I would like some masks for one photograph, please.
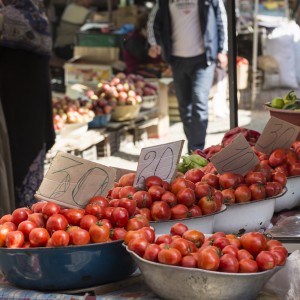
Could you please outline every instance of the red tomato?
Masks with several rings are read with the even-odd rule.
[[[265,250],[267,241],[264,235],[258,232],[250,232],[243,234],[240,239],[242,247],[247,250],[254,256],[255,256],[262,251]]]
[[[264,185],[260,183],[255,183],[257,184],[251,184],[249,187],[249,188],[251,192],[251,200],[260,200],[266,198],[266,189]]]
[[[12,215],[11,222],[15,223],[17,226],[23,221],[27,220],[28,218],[29,213],[28,212],[25,208],[16,208],[12,213]]]
[[[182,256],[179,250],[174,248],[163,248],[158,254],[158,262],[169,265],[179,265],[181,261]]]
[[[282,187],[285,187],[287,182],[287,176],[282,172],[277,171],[272,174],[272,181],[274,181],[280,183]]]
[[[139,220],[143,223],[143,227],[148,227],[149,225],[149,219],[144,215],[139,213],[137,214],[133,217]]]
[[[103,214],[102,218],[110,219],[111,217],[111,215],[113,211],[115,208],[116,207],[106,207],[105,209],[104,207]]]
[[[257,172],[251,171],[247,173],[245,177],[245,183],[249,186],[253,184],[262,183],[260,184],[265,184],[267,180],[266,181],[266,176],[261,172]]]
[[[234,191],[235,201],[236,203],[240,203],[249,202],[251,199],[251,192],[248,186],[244,185],[240,185],[242,186],[238,186]]]
[[[147,239],[143,237],[137,237],[137,238],[130,240],[128,244],[128,249],[134,252],[142,258],[145,252],[147,247],[148,247],[149,243]]]
[[[5,242],[5,246],[8,248],[20,248],[23,246],[25,238],[23,232],[17,230],[15,231],[9,231],[6,236]]]
[[[225,237],[219,237],[215,239],[214,238],[213,246],[215,246],[221,250],[226,246],[230,245],[230,241]]]
[[[239,249],[238,252],[238,260],[247,259],[252,259],[253,261],[254,257],[248,250],[244,249]]]
[[[95,224],[98,220],[96,216],[87,214],[88,215],[84,215],[80,221],[79,226],[80,227],[88,231],[89,231],[90,227],[91,227],[91,225]]]
[[[163,187],[161,186],[155,185],[153,185],[149,187],[148,192],[150,194],[153,201],[160,201],[162,196],[163,195],[165,191]]]
[[[234,189],[238,186],[239,182],[239,179],[237,175],[231,172],[224,172],[224,173],[219,175],[219,185],[221,189],[227,189],[231,188]]]
[[[127,232],[127,230],[122,227],[122,228],[117,227],[110,230],[110,238],[113,240],[124,240],[125,236]]]
[[[283,266],[285,264],[286,260],[286,256],[282,251],[275,248],[270,251],[275,257],[276,265],[281,266]]]
[[[290,164],[288,168],[289,174],[289,176],[299,176],[300,174],[300,162],[297,162]]]
[[[197,250],[195,244],[183,238],[180,237],[173,240],[172,241],[170,245],[170,247],[175,248],[179,250],[182,256],[184,256],[196,251]]]
[[[146,208],[144,207],[150,208],[152,203],[152,198],[148,191],[138,191],[133,195],[132,199],[136,202],[136,206],[139,208]]]
[[[140,208],[139,210],[139,214],[144,216],[148,221],[151,221],[152,219],[151,214],[151,210],[148,208]]]
[[[199,248],[203,243],[205,239],[205,237],[203,233],[197,230],[193,229],[188,229],[190,230],[186,230],[182,235],[183,238],[189,241],[194,243],[197,248]]]
[[[272,197],[276,195],[277,195],[278,188],[277,188],[275,183],[270,181],[268,183],[267,181],[265,185],[266,193],[266,197]]]
[[[51,237],[51,246],[54,247],[64,247],[69,245],[69,239],[70,241],[69,233],[63,230],[58,230],[54,232]]]
[[[174,179],[171,183],[171,190],[170,190],[173,194],[177,195],[177,194],[181,189],[189,187],[186,179],[182,178],[178,178]]]
[[[273,239],[271,239],[267,241],[265,250],[269,251],[271,250],[275,247],[279,246],[283,246],[281,242],[277,240]]]
[[[209,196],[205,196],[201,198],[200,199],[198,203],[199,207],[200,207],[203,214],[204,215],[211,214],[217,211],[217,206],[215,201],[213,197]]]
[[[246,258],[239,260],[239,273],[254,273],[258,272],[258,266],[256,261],[252,259]]]
[[[0,225],[2,225],[6,222],[11,222],[12,218],[12,215],[10,214],[5,214],[7,215],[3,215],[0,220]]]
[[[39,202],[34,203],[31,207],[31,209],[33,212],[34,213],[42,213],[43,206],[48,203],[44,201],[41,201]]]
[[[237,259],[238,257],[238,250],[239,250],[236,246],[229,244],[231,245],[226,245],[222,250],[222,254],[229,254],[235,256]]]
[[[281,251],[287,258],[288,254],[288,250],[283,246],[274,246],[276,247],[272,247],[271,252],[273,250],[277,251]]]
[[[282,148],[278,148],[278,149],[273,150],[269,157],[269,164],[273,167],[275,167],[281,165],[286,162],[286,150]]]
[[[155,239],[155,231],[153,227],[146,226],[148,227],[144,227],[138,230],[143,231],[146,233],[147,239],[149,243],[154,243]]]
[[[85,210],[86,214],[93,215],[97,217],[98,219],[102,219],[104,214],[104,210],[107,208],[102,207],[100,203],[96,202],[94,203],[90,203],[86,205]]]
[[[132,217],[134,218],[130,218],[127,223],[125,228],[126,228],[127,231],[132,230],[136,230],[141,229],[144,225],[142,220],[138,218]]]
[[[224,199],[222,192],[219,190],[215,190],[213,193],[213,197],[216,203],[217,209],[218,212],[221,209]]]
[[[133,186],[135,178],[135,173],[133,172],[129,173],[128,173],[121,176],[118,182],[118,184],[120,187],[129,186]]]
[[[256,257],[256,260],[259,270],[264,271],[272,269],[276,266],[276,259],[274,254],[269,251],[260,251]]]
[[[111,217],[110,219],[113,225],[113,227],[125,227],[127,223],[129,218],[129,214],[127,210],[125,208],[121,207],[116,207],[112,212]]]
[[[110,197],[113,199],[118,199],[119,197],[119,191],[120,191],[122,187],[121,186],[119,187],[114,187],[111,192]]]
[[[181,189],[177,194],[177,200],[178,204],[182,204],[186,206],[187,207],[189,207],[195,203],[196,199],[195,200],[195,195],[194,190],[193,190],[190,188],[183,188],[185,189]]]
[[[14,230],[13,230],[7,226],[3,225],[0,225],[0,247],[1,247],[5,246],[7,234],[11,231],[16,231]]]
[[[145,186],[146,190],[149,190],[150,187],[154,185],[156,186],[160,186],[163,187],[163,181],[160,177],[153,175],[154,176],[150,176],[145,179]]]
[[[3,225],[9,228],[13,231],[17,230],[17,225],[15,223],[11,222],[6,222],[1,225]]]
[[[288,176],[289,175],[288,164],[282,164],[282,165],[275,167],[274,170],[276,172],[280,172],[284,174],[286,176]],[[274,173],[273,171],[272,175]]]
[[[205,248],[198,254],[198,268],[206,270],[214,271],[218,270],[220,262],[220,259],[217,248],[213,246],[209,246]]]
[[[107,242],[110,236],[110,228],[106,225],[101,224],[103,223],[97,222],[96,224],[92,224],[89,230],[90,239],[92,243],[98,243]]]
[[[214,190],[214,188],[209,185],[209,184],[201,182],[200,182],[196,184],[195,189],[195,194],[198,199],[199,199],[205,196],[211,196],[213,194]]]
[[[239,250],[241,247],[241,243],[239,238],[234,234],[226,234],[226,238],[230,241],[230,244],[238,248]]]
[[[185,173],[184,177],[185,179],[190,181],[194,183],[200,182],[203,176],[204,176],[204,172],[201,170],[197,168],[192,168],[194,169],[190,169]]]
[[[200,207],[197,205],[195,204],[191,206],[188,209],[188,217],[198,217],[202,216],[202,212]]]
[[[132,186],[126,186],[122,187],[119,191],[119,197],[118,197],[119,199],[124,198],[132,198],[134,194],[136,191],[136,189]]]
[[[58,214],[60,213],[61,209],[59,205],[55,203],[51,202],[48,202],[43,206],[42,211],[43,214],[45,219],[49,218],[51,215]]]
[[[147,235],[145,231],[135,230],[131,231],[127,231],[124,237],[124,242],[127,246],[129,242],[134,239],[142,237],[142,238],[147,239]]]
[[[175,224],[171,226],[170,230],[170,234],[173,235],[177,235],[182,236],[184,232],[188,230],[188,226],[186,224],[180,223],[175,223]]]
[[[161,201],[165,201],[171,208],[175,206],[177,203],[177,199],[176,195],[169,191],[165,191],[162,195],[161,197]]]
[[[172,237],[170,235],[166,234],[161,234],[163,235],[158,236],[155,241],[155,243],[159,245],[162,244],[170,244],[172,241]]]
[[[72,226],[68,231],[70,239],[69,242],[70,245],[85,245],[89,243],[90,241],[90,235],[88,231],[77,226]]]
[[[237,273],[239,270],[239,262],[237,258],[233,255],[229,254],[225,254],[220,257],[220,262],[219,266],[218,271],[222,272]]]
[[[44,228],[36,228],[32,230],[29,235],[29,240],[31,247],[44,247],[47,243],[47,242],[50,238],[49,232]]]
[[[117,206],[125,208],[128,211],[129,217],[133,216],[134,212],[135,214],[136,208],[136,203],[135,201],[128,198],[120,198],[119,203],[119,205]]]
[[[26,220],[27,221],[22,221],[18,226],[17,230],[21,231],[24,235],[25,240],[27,240],[29,236],[29,234],[33,229],[38,227],[34,222]]]
[[[149,244],[145,250],[143,257],[144,259],[155,262],[158,262],[158,254],[161,250],[160,246],[156,244]]]
[[[26,220],[34,222],[37,226],[38,227],[44,227],[45,225],[45,220],[42,213],[33,213],[29,215],[28,214],[28,219]]]
[[[210,239],[214,240],[221,237],[226,237],[226,234],[224,232],[220,231],[219,232],[215,232],[211,235]]]
[[[196,258],[192,255],[187,255],[183,257],[182,256],[181,265],[182,267],[191,268],[196,268],[198,263]]]
[[[201,179],[201,182],[206,183],[212,187],[217,188],[215,189],[219,189],[219,177],[217,175],[210,173],[205,174]]]
[[[166,191],[170,191],[171,187],[171,184],[168,182],[163,180],[163,187],[165,190]]]
[[[64,214],[69,224],[74,225],[79,225],[81,220],[85,214],[85,211],[83,209],[79,209],[72,208],[68,209],[67,210]]]
[[[66,230],[68,225],[69,225],[68,221],[64,215],[58,214],[54,214],[49,217],[46,223],[46,228],[50,234],[51,236],[55,230]]]
[[[171,218],[172,220],[179,219],[183,219],[188,217],[188,207],[186,205],[180,204],[178,204],[171,208]]]
[[[102,196],[95,196],[91,198],[90,199],[88,203],[99,203],[100,205],[100,206],[104,207],[108,207],[109,205],[109,201],[106,197]]]
[[[297,155],[295,151],[291,149],[286,149],[286,163],[289,165],[299,162],[298,161]]]
[[[171,209],[167,203],[163,201],[154,201],[152,205],[150,210],[151,212],[151,216],[152,220],[156,221],[169,220],[171,219]]]
[[[223,189],[221,192],[223,196],[223,203],[226,204],[234,204],[236,202],[235,195],[235,190],[233,189]]]

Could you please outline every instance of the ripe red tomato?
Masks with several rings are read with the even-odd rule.
[[[245,177],[245,183],[249,186],[253,184],[259,183],[264,184],[266,183],[266,176],[261,172],[257,172],[251,171],[247,173]]]
[[[154,243],[155,239],[155,231],[153,227],[147,226],[146,227],[142,227],[142,228],[138,230],[145,232],[146,234],[146,239],[147,239],[149,243]]]
[[[273,167],[275,167],[281,165],[286,162],[286,150],[282,148],[278,148],[278,149],[273,150],[269,157],[269,164]]]
[[[156,186],[160,186],[163,187],[163,180],[158,176],[152,175],[154,176],[150,176],[145,179],[145,186],[146,190],[149,190],[150,187],[154,185]]]
[[[110,231],[110,238],[113,240],[124,240],[125,236],[127,232],[127,230],[122,227],[123,228],[115,227],[117,228],[112,228]]]
[[[199,207],[200,207],[203,214],[204,215],[211,214],[217,211],[217,206],[215,201],[213,197],[209,196],[205,196],[201,198],[200,199],[198,203]]]
[[[42,214],[43,214],[45,219],[49,218],[51,215],[58,214],[60,213],[61,209],[59,205],[55,203],[51,202],[47,202],[42,208]]]
[[[172,220],[179,219],[183,219],[188,217],[188,207],[186,205],[182,204],[178,204],[171,208],[171,218]]]
[[[193,243],[194,243],[197,248],[201,247],[205,239],[205,238],[204,234],[200,231],[193,229],[187,229],[182,235],[183,238]]]
[[[5,246],[7,234],[11,231],[16,231],[14,230],[13,230],[7,226],[3,225],[0,225],[0,247],[1,247]]]
[[[186,179],[182,178],[178,178],[174,179],[171,183],[171,190],[170,190],[173,194],[177,195],[177,194],[181,189],[189,187],[189,184],[188,184]]]
[[[143,220],[142,220],[138,218],[132,217],[134,218],[130,218],[127,223],[125,227],[127,231],[132,230],[136,230],[140,229],[145,226],[144,225]]]
[[[11,222],[12,218],[12,215],[10,214],[5,214],[7,215],[3,215],[0,220],[0,225],[2,225],[6,222]]]
[[[99,219],[103,218],[104,214],[104,210],[107,208],[102,207],[100,203],[96,202],[94,203],[90,203],[86,205],[85,210],[86,214],[93,215],[97,217]]]
[[[225,237],[219,237],[215,239],[214,238],[213,246],[214,246],[220,249],[221,250],[226,246],[230,245],[230,241]]]
[[[79,227],[80,226],[72,226],[66,231],[68,231],[70,239],[69,242],[70,245],[85,245],[89,243],[90,241],[90,235],[88,231]]]
[[[239,273],[254,273],[258,272],[258,266],[256,261],[252,259],[246,258],[239,260]]]
[[[151,212],[151,216],[152,220],[156,221],[169,220],[171,219],[171,209],[167,203],[163,201],[154,201],[152,205],[150,210]]]
[[[81,209],[70,208],[69,210],[68,208],[64,214],[69,224],[74,225],[79,225],[81,220],[85,214],[85,210]]]
[[[95,196],[91,198],[90,199],[88,202],[89,203],[98,203],[103,207],[108,207],[109,205],[109,201],[106,197],[102,196]]]
[[[201,182],[206,183],[212,187],[217,188],[215,189],[219,189],[219,177],[216,175],[211,173],[207,173],[201,178]]]
[[[95,223],[97,224],[92,224],[89,230],[90,239],[92,243],[98,243],[107,242],[110,236],[110,228],[106,225],[100,222]]]
[[[153,185],[149,187],[148,192],[151,195],[152,201],[160,201],[162,196],[165,191],[163,187],[161,186],[155,185]]]
[[[281,242],[277,240],[273,239],[271,239],[267,241],[265,250],[269,251],[271,250],[275,247],[279,246],[283,246]]]
[[[135,172],[130,172],[132,173],[128,173],[121,176],[118,182],[118,186],[122,187],[127,186],[133,186],[135,178]]]
[[[275,257],[276,265],[279,266],[283,266],[285,264],[286,260],[286,256],[282,251],[275,248],[270,251]]]
[[[290,164],[288,168],[289,176],[299,176],[300,174],[300,162],[296,162],[291,164]]]
[[[121,207],[125,208],[128,211],[129,217],[133,216],[134,212],[135,214],[136,208],[136,202],[134,200],[127,198],[121,198],[120,197],[118,206]]]
[[[203,176],[204,176],[204,172],[201,170],[197,168],[192,168],[194,169],[190,169],[185,173],[184,178],[194,183],[200,182]]]
[[[64,247],[69,245],[69,239],[70,241],[69,233],[63,230],[58,230],[54,232],[49,240],[51,240],[51,246],[54,247]]]
[[[214,188],[209,185],[209,184],[201,182],[200,182],[196,184],[195,189],[195,194],[198,199],[199,199],[205,196],[211,196],[213,194],[214,190]]]
[[[286,149],[286,163],[289,165],[299,162],[298,161],[297,155],[295,151],[291,149]]]
[[[276,266],[276,260],[275,256],[272,252],[268,251],[262,251],[258,253],[255,260],[256,260],[259,270],[264,271],[272,269]]]
[[[88,231],[89,231],[90,228],[92,224],[95,224],[98,220],[96,216],[92,215],[91,215],[87,214],[89,215],[84,215],[80,221],[79,226],[80,227]]]
[[[195,204],[191,206],[188,209],[188,217],[198,217],[202,216],[202,212],[200,207],[197,205]]]
[[[68,225],[69,225],[68,221],[64,215],[60,214],[54,214],[49,217],[46,223],[46,228],[50,234],[51,236],[55,230],[66,230]]]
[[[265,185],[266,193],[266,197],[272,197],[278,194],[277,193],[278,190],[275,184],[273,183],[275,182],[269,181],[268,182],[267,181]]]
[[[147,247],[148,247],[149,243],[147,239],[143,237],[137,237],[137,238],[130,240],[128,244],[128,249],[134,252],[141,257],[143,257]]]
[[[114,187],[111,191],[110,196],[111,199],[118,199],[119,197],[119,191],[120,191],[122,187],[120,186],[116,186],[118,187]]]
[[[215,271],[217,271],[219,267],[220,261],[220,259],[218,251],[216,247],[212,246],[207,246],[209,247],[205,247],[198,255],[198,268],[206,270]]]
[[[177,194],[177,202],[178,204],[182,204],[186,206],[187,207],[189,207],[195,203],[196,199],[195,200],[195,195],[194,190],[193,190],[190,188],[183,188],[185,189],[181,189]]]
[[[1,225],[3,225],[7,227],[12,230],[12,231],[17,230],[17,225],[15,223],[11,222],[6,222]]]
[[[28,218],[29,213],[28,212],[25,208],[16,208],[12,213],[12,215],[11,222],[15,223],[17,226],[23,221],[27,220]]]
[[[33,213],[29,215],[28,214],[28,219],[26,220],[34,222],[37,226],[38,227],[44,227],[45,225],[45,220],[42,213]]]
[[[17,230],[21,231],[24,235],[25,240],[27,240],[29,236],[29,234],[33,229],[38,227],[34,222],[26,220],[27,221],[22,221],[18,226]]]
[[[264,235],[258,232],[249,232],[244,234],[243,234],[240,239],[242,247],[243,248],[247,250],[254,256],[255,256],[262,251],[265,250],[267,241]]]
[[[236,246],[229,244],[230,245],[226,245],[222,250],[222,254],[230,254],[236,257],[237,259],[238,257],[238,250],[239,250]]]
[[[287,177],[284,173],[279,171],[275,171],[272,175],[272,181],[274,181],[280,183],[282,187],[285,187],[287,182]]]
[[[221,192],[223,196],[223,203],[226,204],[234,204],[236,202],[235,195],[235,190],[233,189],[223,189]]]
[[[159,236],[158,236],[155,241],[155,243],[159,245],[162,244],[170,244],[172,241],[172,236],[168,234],[163,234]]]
[[[161,251],[161,247],[159,245],[155,244],[149,244],[145,250],[143,257],[144,259],[155,262],[158,262],[158,253]]]
[[[165,201],[171,208],[175,206],[177,203],[177,199],[176,195],[169,191],[165,191],[162,195],[161,197],[161,201]]]
[[[215,190],[213,193],[213,197],[216,203],[217,209],[218,212],[221,209],[224,199],[222,192],[219,190]]]
[[[175,248],[180,251],[181,255],[184,256],[189,254],[193,252],[196,252],[197,249],[195,245],[191,242],[183,238],[179,237],[180,238],[173,239],[170,245],[170,247]]]
[[[36,228],[32,230],[29,235],[29,240],[31,247],[44,247],[47,243],[50,238],[49,232],[44,228]]]
[[[138,214],[143,216],[149,221],[153,220],[152,219],[151,215],[151,211],[150,208],[142,208],[138,209]]]
[[[249,187],[249,188],[251,192],[251,200],[260,200],[266,198],[266,189],[264,185],[260,183],[255,183],[257,184],[251,184]]]
[[[124,242],[127,246],[129,242],[134,239],[142,237],[142,238],[147,239],[147,235],[145,231],[138,230],[135,230],[131,231],[127,231],[124,237]]]
[[[5,242],[5,246],[8,248],[20,248],[23,246],[25,238],[23,232],[17,230],[15,231],[9,231],[6,236]]]
[[[238,252],[238,259],[239,261],[243,259],[250,259],[254,260],[254,257],[248,250],[244,249],[239,249]]]
[[[182,256],[179,250],[174,248],[163,248],[158,254],[158,262],[169,265],[179,265],[181,261]]]
[[[218,271],[222,272],[237,273],[239,270],[239,262],[237,258],[233,255],[229,254],[225,254],[220,257],[220,262],[219,266]]]
[[[188,226],[186,224],[180,223],[175,223],[175,224],[171,226],[170,230],[170,234],[173,235],[177,235],[182,236],[184,232],[188,230]]]
[[[234,191],[235,201],[236,203],[240,203],[249,202],[251,199],[251,192],[248,186],[244,185],[240,185],[242,186],[238,186]]]
[[[110,220],[111,220],[113,227],[125,227],[127,223],[129,218],[129,214],[127,210],[125,208],[121,207],[116,207],[112,212]]]
[[[132,186],[123,186],[125,187],[121,187],[121,189],[119,191],[119,197],[118,197],[119,199],[124,198],[131,198],[131,200],[133,196],[136,191],[136,189]]]
[[[146,208],[144,207],[150,208],[152,203],[152,198],[148,191],[144,191],[140,190],[142,191],[138,191],[133,195],[132,199],[136,202],[136,206],[139,208]]]
[[[182,256],[181,265],[182,267],[191,268],[196,268],[198,263],[196,257],[190,254],[188,255],[187,255],[183,257]]]
[[[241,243],[239,238],[234,234],[226,234],[226,238],[230,241],[230,244],[238,248],[239,250],[241,247]]]
[[[221,189],[227,189],[231,188],[234,189],[238,186],[239,182],[239,179],[237,175],[231,172],[224,172],[224,173],[219,175],[219,185]]]
[[[39,202],[34,203],[31,207],[31,209],[33,212],[34,213],[42,213],[43,206],[48,203],[44,201],[41,201]]]

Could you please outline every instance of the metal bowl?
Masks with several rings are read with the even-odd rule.
[[[265,284],[280,267],[275,268],[267,271],[255,273],[225,273],[213,271],[208,271],[196,268],[188,268],[166,265],[145,260],[127,248],[127,250],[135,261],[144,277],[146,283],[153,292],[163,299],[177,300],[208,300],[231,300],[236,299],[251,300],[255,298],[261,290]]]
[[[122,245],[123,240],[97,244],[90,244],[82,246],[71,246],[56,248],[22,248],[16,249],[0,248],[0,269],[4,275],[6,280],[12,284],[21,288],[36,290],[68,290],[86,288],[120,280],[130,276],[137,268],[136,264],[129,254]]]
[[[251,201],[243,203],[238,203],[227,205],[227,208],[225,212],[216,216],[214,227],[214,232],[221,231],[228,233],[240,233],[254,231],[258,231],[262,229],[266,229],[269,225],[275,210],[275,206],[276,200],[282,197],[285,193],[287,189],[285,188],[282,193],[276,196],[272,197],[266,198],[262,200]]]
[[[213,233],[214,225],[216,216],[219,215],[223,214],[223,213],[226,209],[226,205],[222,205],[221,209],[217,212],[213,213],[214,214],[205,215],[198,217],[180,219],[161,221],[150,221],[150,226],[154,228],[156,234],[169,234],[170,232],[171,227],[175,224],[180,222],[185,224],[189,227],[187,228],[192,228],[207,234]]]
[[[288,177],[287,180],[286,186],[287,190],[284,196],[276,199],[275,208],[275,212],[279,212],[283,210],[289,210],[294,208],[300,205],[300,191],[299,186],[300,180],[300,176],[291,176],[293,177]]]

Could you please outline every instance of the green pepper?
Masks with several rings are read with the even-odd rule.
[[[297,98],[296,94],[295,94],[294,90],[291,90],[288,94],[284,96],[283,101],[284,99],[284,104],[295,103]]]

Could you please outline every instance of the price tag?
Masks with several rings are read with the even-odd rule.
[[[297,126],[285,121],[272,116],[266,125],[261,135],[257,141],[255,145],[255,149],[268,155],[271,154],[274,149],[279,148],[289,148],[296,139],[300,131],[300,127]]]
[[[259,159],[243,135],[239,134],[231,143],[222,150],[216,154],[211,157],[210,160],[213,164],[219,173],[222,174],[225,172],[231,172],[237,174],[245,175],[259,163]]]
[[[98,195],[106,196],[109,190],[113,187],[116,176],[116,171],[109,167],[104,166],[100,164],[89,161],[67,153],[58,152],[51,164],[38,190],[35,195],[35,199],[42,200],[51,201],[65,207],[72,207],[76,208],[81,207],[85,207],[89,200],[91,198]]]
[[[165,181],[170,182],[174,177],[177,169],[177,165],[179,161],[184,141],[183,140],[155,146],[144,148],[142,150],[139,158],[135,180],[134,185],[137,188],[144,188],[144,182],[146,178],[153,175],[158,176]]]

